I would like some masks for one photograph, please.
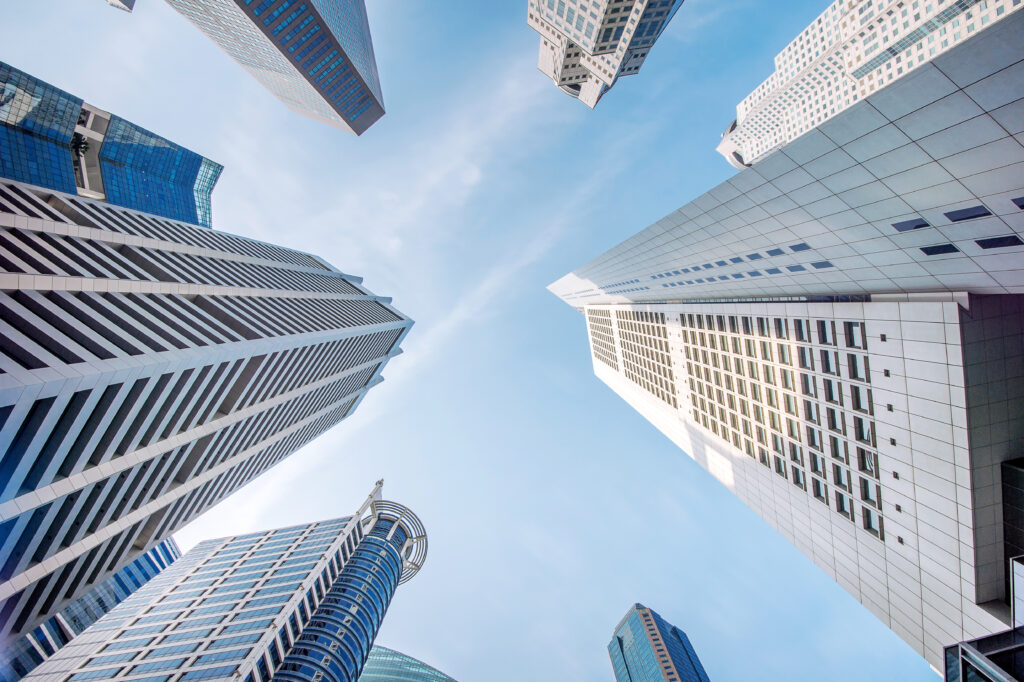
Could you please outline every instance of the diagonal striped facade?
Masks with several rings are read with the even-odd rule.
[[[0,179],[0,641],[29,630],[206,510],[348,416],[380,377],[413,322],[362,286],[360,279],[340,272],[312,255],[66,194]]]

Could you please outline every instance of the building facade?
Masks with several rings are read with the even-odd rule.
[[[1000,465],[1021,455],[1015,446],[1024,433],[1024,148],[1018,138],[1024,131],[1024,14],[1016,13],[848,109],[550,286],[551,290],[584,314],[596,374],[936,667],[943,667],[943,646],[1005,629],[1010,620],[1007,562],[1024,535],[1006,535]]]
[[[58,191],[106,201],[112,204],[207,227],[211,226],[211,194],[222,170],[222,166],[119,117],[99,109],[76,97],[0,61],[0,176]]]
[[[649,52],[684,0],[557,0],[528,0],[528,23],[541,37],[538,68],[564,92],[592,108],[620,77],[637,73]]]
[[[718,150],[734,167],[742,169],[816,127],[851,106],[1021,8],[1022,0],[935,0],[927,2],[900,0],[836,0],[775,58],[775,71],[737,106],[736,118],[723,134]]]
[[[72,603],[16,642],[13,647],[0,653],[0,681],[5,682],[17,682],[40,663],[58,650],[167,567],[182,555],[173,538],[168,538]]]
[[[169,4],[211,39],[276,97],[295,112],[344,130],[360,135],[384,115],[383,100],[364,0],[310,0],[300,3],[293,0],[167,0]]]
[[[413,322],[351,277],[313,255],[6,180],[0,184],[0,422],[0,637],[23,635],[222,499],[351,414],[380,377]]]
[[[686,634],[666,621],[657,613],[637,602],[620,621],[608,646],[608,651],[616,682],[709,682],[709,678]]]
[[[359,678],[359,682],[455,682],[454,679],[421,661],[394,650],[379,646],[374,646],[371,650]]]
[[[410,580],[422,567],[427,551],[426,532],[418,517],[402,505],[381,499],[381,482],[354,515],[328,521],[202,542],[35,670],[26,680],[142,679],[166,682],[190,680],[244,680],[248,682],[356,682],[398,585]]]

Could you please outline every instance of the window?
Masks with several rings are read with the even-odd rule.
[[[982,205],[961,209],[945,213],[945,216],[952,222],[958,222],[992,215],[990,211]]]
[[[1014,235],[1012,236],[1008,236],[976,240],[976,244],[983,249],[1003,248],[1007,247],[1018,246],[1024,244],[1020,238]]]
[[[960,250],[951,244],[944,244],[942,245],[938,245],[925,247],[921,247],[921,251],[926,255],[932,256],[957,252]]]
[[[839,513],[852,519],[852,505],[848,497],[837,491],[835,493],[836,509]]]
[[[893,223],[891,226],[900,232],[913,230],[930,227],[930,224],[926,221],[920,218],[915,218],[909,220]]]

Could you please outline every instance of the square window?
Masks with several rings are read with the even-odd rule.
[[[776,248],[772,249],[767,252],[769,256],[774,256],[783,255],[784,251],[782,249]]]
[[[808,250],[812,247],[805,243],[799,243],[790,246],[790,249],[794,252],[798,252]]]

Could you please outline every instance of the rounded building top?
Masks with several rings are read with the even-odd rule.
[[[425,528],[418,516],[405,506],[395,502],[386,500],[373,500],[372,505],[372,513],[380,518],[389,520],[402,527],[409,538],[401,551],[403,566],[399,584],[403,584],[412,578],[421,568],[427,555],[428,543]]]

